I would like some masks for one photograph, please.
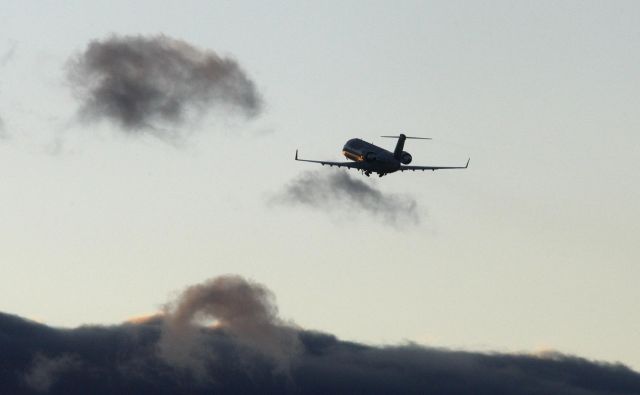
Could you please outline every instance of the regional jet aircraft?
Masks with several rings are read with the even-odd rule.
[[[308,162],[319,163],[323,165],[342,167],[359,170],[368,177],[374,172],[381,177],[389,173],[400,171],[432,170],[433,171],[440,169],[466,169],[469,163],[469,159],[465,166],[410,166],[412,159],[412,155],[403,150],[406,139],[421,139],[430,140],[430,138],[418,137],[409,137],[401,133],[399,136],[380,136],[387,138],[397,138],[398,140],[394,151],[392,152],[357,138],[347,141],[343,148],[343,155],[353,162],[334,162],[302,159],[298,158],[298,150],[296,150],[295,160]]]

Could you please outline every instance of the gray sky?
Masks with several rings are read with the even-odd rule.
[[[640,367],[639,286],[640,182],[637,161],[640,144],[640,51],[640,5],[636,2],[289,2],[135,2],[39,2],[5,1],[0,9],[0,117],[5,128],[0,143],[0,310],[61,326],[116,322],[154,311],[183,287],[223,273],[238,273],[266,284],[277,296],[281,315],[304,327],[329,331],[343,338],[375,343],[413,342],[472,350],[535,351],[550,349]],[[133,136],[108,123],[83,124],[76,121],[78,106],[65,77],[68,58],[84,50],[90,41],[114,34],[166,35],[238,60],[264,98],[263,114],[251,120],[215,114],[179,128],[189,136],[177,145],[150,135]],[[355,136],[390,148],[394,143],[376,136],[401,132],[435,138],[432,142],[408,141],[415,164],[462,164],[471,155],[469,170],[392,175],[381,180],[363,179],[384,192],[411,196],[418,202],[423,221],[398,229],[361,213],[317,211],[269,205],[269,199],[303,170],[318,170],[312,164],[292,162],[296,147],[308,158],[339,160],[342,143]]]

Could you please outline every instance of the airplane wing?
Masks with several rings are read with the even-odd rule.
[[[363,168],[362,163],[358,162],[339,162],[323,161],[313,160],[299,159],[298,156],[298,150],[296,150],[295,160],[298,161],[302,161],[314,163],[318,163],[323,165],[335,166],[340,167],[360,169]]]
[[[466,169],[468,166],[470,159],[471,158],[469,158],[465,166],[412,166],[408,165],[404,166],[403,164],[398,171],[409,171],[409,170],[413,171],[420,170],[420,171],[431,170],[433,171],[441,169]]]

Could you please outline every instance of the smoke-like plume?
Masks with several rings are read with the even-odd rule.
[[[297,338],[291,328],[286,327],[278,317],[273,295],[269,290],[262,286],[237,276],[222,276],[187,288],[175,302],[166,307],[163,333],[160,342],[161,355],[170,363],[195,370],[200,374],[204,367],[202,363],[213,356],[201,354],[205,340],[197,324],[203,320],[213,320],[215,325],[233,338],[240,345],[257,351],[275,360],[282,368],[286,369],[297,345]]]
[[[345,171],[306,171],[290,182],[279,193],[272,197],[271,202],[277,204],[288,204],[299,205],[329,212],[340,210],[347,211],[351,214],[358,212],[371,214],[388,223],[396,225],[403,224],[417,224],[420,219],[417,202],[412,198],[406,195],[386,194],[373,185],[357,179],[351,176]]]
[[[156,131],[166,127],[177,127],[187,121],[195,120],[211,110],[236,110],[248,117],[258,114],[261,108],[261,99],[253,83],[235,60],[221,57],[212,51],[199,49],[183,41],[161,35],[157,36],[112,36],[104,40],[91,41],[86,50],[69,61],[68,78],[81,104],[80,114],[82,119],[89,120],[107,119],[114,122],[126,131]]]
[[[428,348],[415,345],[377,347],[342,341],[331,335],[299,329],[284,323],[277,316],[272,294],[264,286],[233,276],[224,276],[187,289],[164,313],[114,326],[85,326],[74,329],[55,329],[0,312],[0,393],[18,395],[39,392],[70,395],[79,394],[151,393],[156,394],[349,393],[383,394],[394,393],[423,393],[445,395],[549,395],[640,395],[640,374],[620,364],[599,363],[557,353],[538,355],[477,353]],[[188,347],[187,353],[195,353],[201,360],[201,372],[211,380],[193,380],[192,370],[179,358],[166,357],[167,344],[182,341],[198,347]],[[278,368],[274,357],[292,354],[291,340],[282,342],[281,331],[295,339],[297,346],[287,376]],[[217,319],[218,326],[198,325],[199,319]]]

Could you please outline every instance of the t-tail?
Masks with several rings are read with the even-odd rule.
[[[394,150],[394,157],[398,160],[400,160],[403,152],[405,141],[407,139],[418,139],[431,140],[431,138],[406,136],[406,135],[401,133],[399,136],[382,136],[380,137],[389,138],[397,138],[398,140],[396,146]]]

